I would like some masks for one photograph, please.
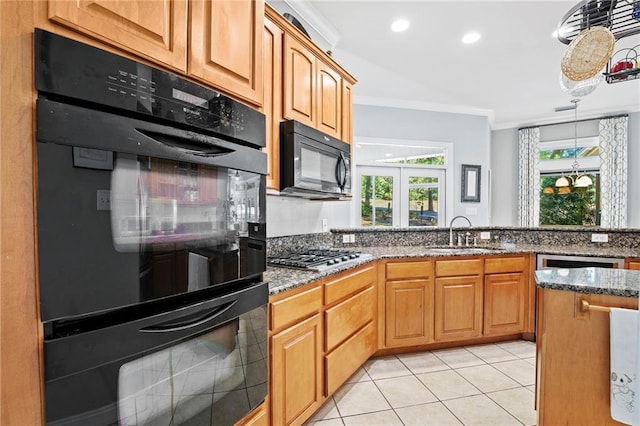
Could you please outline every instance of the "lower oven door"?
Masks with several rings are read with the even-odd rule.
[[[266,306],[268,291],[266,283],[259,283],[239,291],[162,314],[118,325],[45,341],[45,384],[46,418],[48,424],[81,425],[179,425],[233,425],[264,400],[267,392],[267,331]]]

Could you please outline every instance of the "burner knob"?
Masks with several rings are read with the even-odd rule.
[[[354,259],[358,257],[358,254],[351,254],[348,256],[352,259]]]
[[[349,256],[344,256],[343,255],[342,260],[347,261],[349,260]]]
[[[327,265],[334,265],[332,264],[336,263],[333,259],[331,261],[330,259],[327,263]]]

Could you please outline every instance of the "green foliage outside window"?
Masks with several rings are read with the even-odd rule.
[[[393,178],[386,176],[362,176],[361,183],[361,192],[362,196],[361,207],[361,226],[368,226],[374,225],[392,226],[392,210],[391,206],[393,195]]]
[[[578,188],[570,187],[570,192],[563,194],[559,192],[559,188],[555,188],[555,182],[559,175],[549,175],[541,176],[540,203],[540,225],[590,226],[598,226],[600,222],[599,197],[597,190],[599,186],[597,181],[599,174],[588,174],[591,178],[594,184],[585,188]]]

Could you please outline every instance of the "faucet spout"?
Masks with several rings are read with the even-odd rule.
[[[468,223],[469,227],[472,227],[471,221],[465,216],[460,215],[452,218],[449,224],[449,246],[453,246],[453,224],[456,219],[465,219]]]

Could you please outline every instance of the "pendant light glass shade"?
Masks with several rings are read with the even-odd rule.
[[[594,183],[591,178],[585,174],[579,174],[579,164],[577,160],[577,110],[579,99],[576,98],[570,101],[574,104],[574,161],[572,165],[572,171],[571,175],[567,177],[563,175],[556,180],[555,186],[562,189],[569,189],[566,191],[557,191],[561,194],[566,194],[570,192],[569,187],[583,188],[588,187]]]
[[[588,187],[593,183],[591,178],[588,175],[584,174],[580,176],[575,180],[574,186],[579,188]]]

